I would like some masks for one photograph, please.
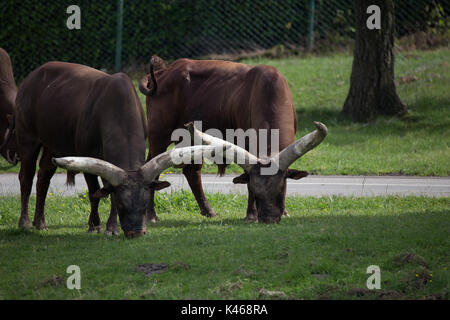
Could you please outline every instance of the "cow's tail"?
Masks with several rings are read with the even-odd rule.
[[[141,93],[147,96],[153,96],[155,93],[157,89],[157,82],[154,73],[154,65],[153,58],[150,62],[150,77],[149,76],[149,75],[144,76],[141,80],[139,84],[139,89]],[[150,88],[149,78],[152,78],[151,79],[151,86]]]
[[[66,185],[71,187],[75,185],[75,176],[77,173],[78,172],[71,171],[67,171]]]
[[[225,175],[227,164],[220,164],[216,165],[218,166],[218,175],[221,177]]]

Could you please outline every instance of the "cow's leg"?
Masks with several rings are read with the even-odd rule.
[[[47,149],[44,149],[39,165],[38,177],[36,185],[36,200],[35,213],[33,221],[33,226],[38,230],[48,230],[45,221],[45,214],[44,210],[46,197],[50,183],[50,181],[56,170],[56,166],[53,165],[51,161],[51,156]]]
[[[148,207],[146,216],[147,222],[155,223],[159,221],[159,219],[156,214],[154,207],[154,200],[155,190],[151,189],[150,192],[149,205]],[[156,180],[159,180],[159,174],[156,178]]]
[[[289,217],[289,214],[286,208],[284,206],[283,216]],[[284,195],[283,203],[285,206],[286,198],[286,189]]]
[[[88,186],[88,190],[89,198],[91,206],[91,210],[88,223],[89,227],[88,231],[89,233],[96,232],[101,232],[101,223],[98,211],[99,204],[100,200],[98,197],[94,197],[94,193],[100,189],[100,187],[97,176],[85,173],[84,172],[84,177]]]
[[[119,235],[120,233],[118,228],[117,217],[117,212],[114,195],[112,194],[110,195],[111,203],[110,215],[109,217],[106,226],[105,235]]]
[[[286,201],[287,189],[287,182],[284,186],[283,191],[282,189],[283,195],[283,212],[282,216],[290,217],[289,216],[289,214],[285,206]]]
[[[248,189],[248,202],[247,213],[245,219],[245,221],[249,222],[250,221],[257,221],[258,219],[258,215],[255,200],[253,193],[251,192],[249,188]]]
[[[20,148],[19,152],[19,156],[21,160],[21,165],[19,173],[20,188],[21,194],[21,212],[19,222],[19,228],[27,229],[31,229],[30,222],[28,212],[28,207],[29,199],[31,192],[33,180],[36,168],[36,163],[39,153],[40,146],[36,143],[29,143],[25,144],[25,142],[18,139]]]
[[[170,137],[166,137],[160,138],[153,135],[149,135],[149,141],[151,142],[149,146],[149,153],[146,162],[149,162],[153,158],[162,153],[166,151],[167,147],[170,145],[171,141]],[[148,207],[146,216],[147,222],[156,223],[159,219],[156,214],[154,207],[154,198],[155,190],[150,190],[150,195]],[[159,176],[155,179],[159,180]]]
[[[183,173],[186,178],[191,189],[196,199],[201,211],[201,214],[207,217],[214,217],[217,215],[213,211],[205,195],[202,187],[201,172],[202,164],[193,164],[191,165],[187,165],[183,167]]]

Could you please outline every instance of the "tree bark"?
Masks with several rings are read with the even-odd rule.
[[[379,115],[400,115],[406,112],[406,107],[401,101],[397,94],[394,79],[394,56],[393,52],[394,40],[394,4],[393,0],[354,0],[354,4],[356,21],[356,33],[354,53],[354,57],[350,82],[350,89],[346,100],[343,107],[343,113],[347,115],[355,122],[367,122],[373,120]],[[367,19],[372,15],[367,13],[367,8],[371,5],[376,5],[380,7],[381,15],[381,29],[375,29],[371,30],[366,26]]]

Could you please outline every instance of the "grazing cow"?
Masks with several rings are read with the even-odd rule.
[[[88,186],[91,205],[89,224],[90,231],[101,229],[98,213],[99,198],[111,195],[111,212],[107,224],[106,234],[118,234],[117,214],[126,237],[135,237],[146,233],[146,213],[149,200],[150,189],[158,190],[168,186],[168,182],[154,181],[161,171],[172,165],[172,153],[165,152],[145,165],[145,153],[146,125],[144,113],[135,89],[128,76],[122,73],[111,75],[83,65],[60,62],[49,62],[33,71],[23,82],[17,95],[15,112],[16,124],[16,135],[21,163],[19,176],[21,192],[21,214],[18,227],[30,228],[28,213],[28,203],[39,152],[43,148],[36,187],[36,206],[33,224],[37,229],[48,229],[45,223],[44,210],[45,200],[51,178],[58,166],[68,169],[68,181],[73,183],[74,173],[83,172]],[[190,154],[190,149],[171,151]],[[98,175],[102,178],[104,187],[100,189]]]
[[[18,159],[14,133],[12,129],[14,124],[13,123],[14,105],[17,92],[17,87],[14,79],[11,61],[9,56],[4,49],[0,48],[0,153],[11,165],[17,165]]]
[[[167,66],[160,57],[153,56],[150,65],[150,73],[141,80],[139,85],[140,91],[146,96],[147,117],[149,132],[149,159],[165,151],[171,141],[172,132],[189,122],[202,121],[203,130],[218,129],[224,137],[227,129],[256,129],[259,146],[259,129],[279,129],[279,151],[287,148],[291,150],[297,128],[297,119],[290,91],[286,81],[276,68],[264,65],[252,66],[239,63],[213,60],[203,61],[180,59]],[[276,175],[266,176],[260,174],[260,166],[265,165],[263,160],[252,166],[243,166],[245,173],[232,182],[247,184],[249,194],[246,220],[259,220],[267,222],[277,222],[285,212],[286,178],[299,179],[306,176],[306,172],[287,168],[295,159],[291,163],[285,162]],[[204,194],[201,183],[201,164],[183,166],[183,172],[196,198],[202,214],[209,217],[215,216]],[[320,143],[326,135],[326,127],[320,124],[314,135],[314,143]],[[265,152],[268,160],[277,153],[269,141]],[[157,220],[153,205],[147,219]],[[219,174],[224,174],[225,165],[219,165]]]

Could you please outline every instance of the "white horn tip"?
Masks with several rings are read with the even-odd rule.
[[[323,123],[316,121],[314,121],[314,124],[319,132],[321,133],[321,135],[325,137],[328,133],[328,129],[327,129],[326,125],[323,124]]]

